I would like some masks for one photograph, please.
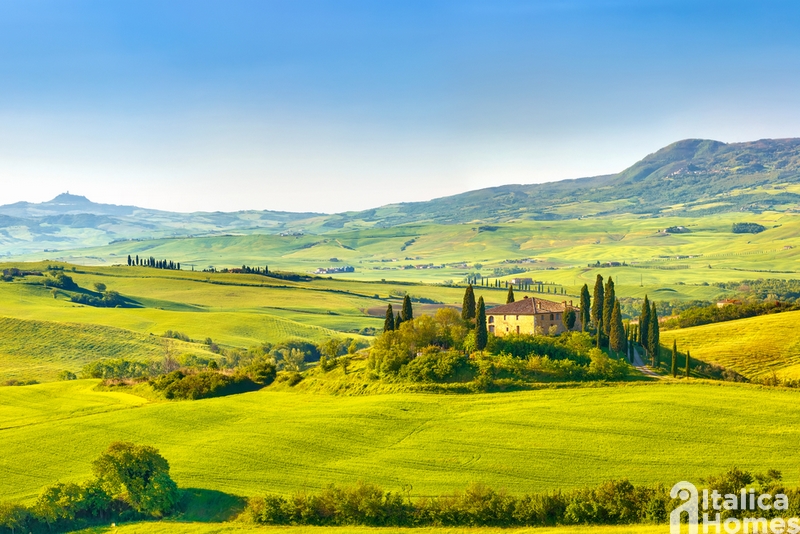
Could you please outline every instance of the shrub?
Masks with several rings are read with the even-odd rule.
[[[72,278],[60,271],[56,271],[54,275],[51,271],[49,278],[47,276],[43,282],[42,282],[45,287],[53,287],[65,290],[77,290],[79,287]]]
[[[440,352],[435,346],[424,350],[421,355],[412,360],[401,369],[400,376],[414,382],[435,382],[468,381],[473,379],[476,373],[476,369],[467,356],[456,351],[450,351]]]
[[[211,371],[204,371],[194,374],[187,374],[178,370],[158,377],[150,381],[150,385],[156,390],[162,391],[166,399],[187,400],[192,400],[236,394],[258,389],[262,386],[257,384],[248,377],[244,375],[229,376],[219,372]]]

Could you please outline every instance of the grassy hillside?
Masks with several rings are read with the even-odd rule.
[[[663,346],[670,347],[675,339],[681,352],[690,351],[692,356],[707,362],[714,363],[734,370],[747,377],[765,377],[774,374],[782,378],[800,378],[800,329],[797,324],[800,320],[800,312],[782,313],[662,332],[661,338]]]
[[[0,500],[33,498],[42,486],[58,481],[81,480],[90,475],[90,462],[115,439],[155,445],[171,463],[174,477],[182,487],[210,489],[243,496],[269,491],[287,494],[305,488],[315,490],[331,483],[350,484],[362,479],[395,491],[410,483],[412,495],[434,495],[461,489],[473,480],[516,493],[593,485],[611,478],[629,477],[635,483],[667,482],[717,473],[733,465],[759,471],[774,468],[784,471],[788,484],[797,483],[792,454],[800,437],[800,416],[795,409],[800,392],[740,386],[696,384],[666,384],[456,396],[405,394],[341,397],[271,390],[193,402],[150,403],[124,410],[128,396],[87,391],[93,380],[0,389],[0,421],[3,455],[0,461]],[[29,424],[19,425],[21,409],[32,413]],[[62,406],[59,412],[49,413],[45,406]]]
[[[48,321],[23,320],[0,316],[0,383],[11,379],[24,380],[54,380],[60,372],[65,370],[77,373],[88,363],[102,357],[123,357],[146,360],[164,357],[163,339],[143,335],[121,329],[90,324],[60,323]],[[193,346],[180,342],[174,342],[177,350],[197,353],[204,352],[199,346]]]

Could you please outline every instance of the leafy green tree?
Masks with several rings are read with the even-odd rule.
[[[17,530],[23,531],[30,514],[24,506],[18,504],[4,503],[0,503],[0,526],[9,529],[12,534],[16,534]]]
[[[461,314],[463,319],[466,320],[474,319],[476,314],[476,302],[473,288],[472,284],[469,284],[465,291],[464,298],[463,296],[462,310]]]
[[[402,307],[401,316],[404,322],[413,319],[413,310],[411,300],[409,295],[405,295]]]
[[[50,528],[60,520],[71,521],[75,519],[81,498],[81,488],[77,484],[71,483],[57,483],[55,485],[45,488],[39,496],[33,508],[34,513],[38,518],[46,523]]]
[[[596,330],[600,333],[600,325],[602,324],[604,304],[604,298],[603,277],[598,273],[595,283],[591,311],[591,318]]]
[[[562,323],[567,331],[571,331],[574,326],[577,318],[576,312],[572,309],[566,309],[562,316]]]
[[[384,332],[393,331],[395,328],[394,313],[391,304],[389,304],[385,315]]]
[[[475,335],[476,339],[476,348],[480,351],[484,350],[488,342],[488,335],[486,323],[485,303],[483,297],[480,297],[478,301],[476,319]]]
[[[508,290],[506,302],[506,304],[509,304],[515,302],[515,297],[512,285],[509,285]]]
[[[626,347],[626,339],[619,301],[615,299],[612,313],[610,317],[611,327],[609,331],[609,345],[612,350],[617,353],[622,353]]]
[[[97,292],[101,293],[105,292],[107,287],[104,283],[99,282],[95,282],[97,283],[94,283],[94,287]]]
[[[604,291],[604,299],[602,313],[603,332],[606,336],[610,336],[610,332],[614,325],[612,319],[613,310],[616,302],[614,281],[609,275]]]
[[[127,501],[133,509],[141,513],[160,517],[170,512],[178,502],[179,494],[177,486],[169,474],[170,467],[166,459],[153,447],[138,445],[128,442],[113,442],[106,451],[92,463],[92,471],[109,495]]]
[[[678,357],[677,350],[677,344],[675,339],[673,342],[672,354],[671,371],[673,377],[677,377],[677,368],[678,364],[677,361]]]
[[[591,318],[591,303],[588,285],[584,284],[580,293],[580,303],[581,325],[581,330],[585,332],[589,330],[589,325]]]
[[[660,338],[658,316],[655,302],[652,302],[651,311],[649,319],[648,340],[653,361],[653,365],[657,367],[660,366]]]

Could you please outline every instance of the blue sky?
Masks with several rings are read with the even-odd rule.
[[[423,1],[135,1],[0,1],[0,203],[45,200],[67,190],[100,201],[182,211],[256,209],[333,212],[429,198],[506,183],[530,183],[617,172],[668,143],[692,136],[730,142],[800,135],[800,3],[787,1]]]

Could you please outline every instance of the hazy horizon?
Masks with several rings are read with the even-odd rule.
[[[517,183],[538,183],[615,173],[668,144],[688,137],[730,142],[799,136],[800,105],[793,91],[800,80],[800,40],[793,28],[800,6],[790,2],[593,1],[409,2],[403,4],[354,2],[139,2],[132,4],[80,1],[65,4],[46,0],[26,3],[0,2],[0,174],[4,182],[0,204],[46,201],[67,190],[99,202],[184,212],[258,210],[340,212],[435,198],[482,188]]]

